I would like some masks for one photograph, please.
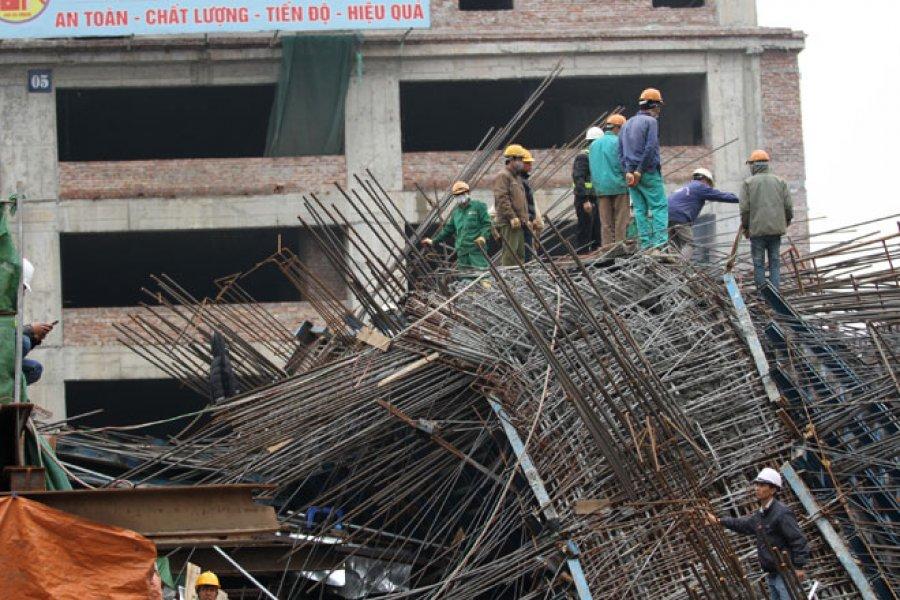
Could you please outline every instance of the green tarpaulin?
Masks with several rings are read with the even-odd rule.
[[[283,56],[275,98],[269,121],[265,156],[339,155],[343,153],[344,141],[344,107],[358,39],[352,36],[295,36],[282,39]]]

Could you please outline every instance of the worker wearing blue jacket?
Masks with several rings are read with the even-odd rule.
[[[737,204],[739,200],[735,194],[718,190],[714,188],[713,174],[707,169],[699,168],[694,170],[691,182],[675,191],[668,199],[669,242],[686,260],[690,260],[693,254],[693,225],[707,201]]]
[[[659,89],[649,88],[641,93],[639,101],[639,112],[622,127],[619,137],[619,157],[625,177],[633,210],[641,248],[655,250],[664,247],[668,241],[668,205],[661,170],[658,124],[657,120],[664,104]]]

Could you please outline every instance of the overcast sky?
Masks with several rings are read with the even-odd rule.
[[[897,105],[900,100],[900,79],[898,65],[900,58],[900,0],[859,0],[855,2],[832,0],[758,0],[758,19],[761,26],[788,27],[806,32],[806,49],[800,54],[801,88],[808,196],[811,218],[827,217],[810,223],[812,231],[821,231],[900,211],[900,161],[897,156],[900,133]],[[896,225],[884,224],[881,229],[896,232]]]

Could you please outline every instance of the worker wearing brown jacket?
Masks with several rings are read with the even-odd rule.
[[[505,167],[496,177],[493,184],[494,201],[497,227],[504,243],[501,258],[502,266],[509,266],[517,264],[516,257],[523,262],[525,258],[525,245],[524,228],[529,226],[527,197],[519,176],[523,172],[526,150],[518,144],[512,144],[504,150]]]

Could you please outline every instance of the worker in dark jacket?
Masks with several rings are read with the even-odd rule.
[[[667,200],[661,171],[658,120],[664,102],[658,89],[649,88],[640,93],[638,113],[626,122],[619,135],[619,155],[630,197],[642,249],[658,250],[668,243],[668,215]]]
[[[769,172],[769,154],[762,150],[755,150],[748,160],[752,175],[743,182],[740,197],[741,228],[744,234],[751,241],[751,252],[754,268],[754,278],[757,289],[762,289],[766,282],[766,255],[768,255],[769,282],[778,291],[780,284],[780,248],[781,240],[793,218],[793,209],[789,187],[783,179]]]
[[[534,158],[532,154],[529,150],[525,149],[525,155],[523,158],[523,170],[520,175],[520,179],[526,194],[528,209],[529,220],[531,227],[524,230],[525,246],[525,258],[526,262],[531,260],[534,254],[534,241],[535,237],[539,237],[544,225],[540,211],[537,206],[535,201],[534,194],[529,181],[534,162]]]
[[[692,173],[692,180],[685,186],[675,191],[668,199],[669,238],[670,244],[676,248],[686,260],[690,260],[693,254],[693,225],[707,201],[737,204],[739,200],[735,194],[721,191],[714,188],[713,174],[707,169],[699,168]]]
[[[807,541],[800,528],[792,511],[774,496],[782,488],[782,478],[776,470],[769,468],[763,468],[755,480],[755,494],[761,508],[750,515],[738,518],[719,518],[710,512],[706,516],[711,525],[718,523],[727,529],[738,533],[756,536],[758,556],[761,568],[766,574],[772,600],[791,600],[783,575],[785,568],[792,568],[798,580],[806,579],[803,567],[808,563],[810,551]],[[790,565],[783,566],[783,559],[772,552],[778,553],[787,552],[790,561]]]
[[[594,192],[590,168],[589,149],[585,149],[577,154],[574,161],[572,175],[574,187],[574,203],[577,220],[577,252],[589,252],[601,247],[601,227],[597,197]],[[590,144],[603,135],[603,130],[598,127],[592,127],[587,131],[586,140]]]

